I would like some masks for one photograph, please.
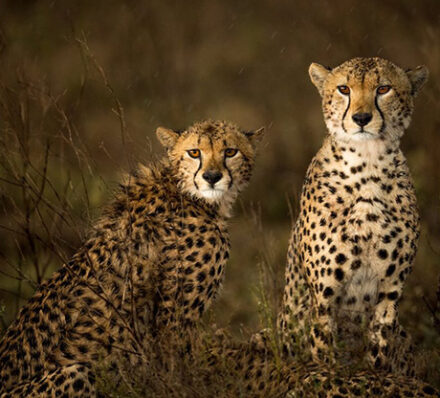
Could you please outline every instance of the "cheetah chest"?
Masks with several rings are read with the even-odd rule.
[[[366,171],[348,179],[344,173],[333,174],[333,178],[327,178],[332,173],[322,173],[321,178],[313,179],[304,192],[305,197],[313,195],[317,200],[317,206],[310,206],[310,211],[302,215],[302,235],[308,238],[309,244],[303,245],[303,253],[309,279],[318,291],[323,290],[328,286],[346,286],[375,294],[383,282],[396,287],[402,283],[410,269],[415,253],[418,224],[418,217],[411,185],[404,177],[392,179],[374,174],[370,174]]]

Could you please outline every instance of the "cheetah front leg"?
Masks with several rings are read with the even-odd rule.
[[[376,369],[384,369],[393,373],[402,374],[413,377],[415,374],[415,364],[413,354],[413,349],[410,336],[405,331],[398,321],[396,302],[390,300],[385,296],[383,301],[378,304],[372,324],[370,328],[370,349],[368,355],[370,361]],[[381,294],[380,298],[385,294]]]
[[[335,359],[344,364],[359,364],[363,361],[368,344],[368,326],[372,323],[373,313],[372,305],[375,299],[374,291],[376,290],[377,280],[375,273],[368,268],[354,270],[348,267],[338,267],[331,273],[337,277],[323,277],[314,282],[316,294],[316,303],[313,307],[313,313],[310,334],[310,339],[315,357],[328,363],[333,363]]]
[[[409,376],[414,376],[415,370],[415,365],[412,351],[413,351],[410,337],[399,323],[398,314],[398,304],[402,293],[405,276],[409,273],[410,265],[406,263],[399,265],[397,261],[385,267],[377,268],[377,273],[380,278],[380,283],[376,300],[373,319],[369,328],[370,332],[370,348],[368,354],[369,360],[375,369],[381,369]]]
[[[22,383],[11,390],[1,395],[0,398],[21,398],[25,397],[32,398],[52,398],[56,397],[81,398],[92,398],[96,397],[96,393],[94,385],[94,376],[89,367],[80,364],[73,365],[62,367],[26,383]]]

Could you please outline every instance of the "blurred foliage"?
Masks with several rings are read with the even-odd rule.
[[[430,379],[439,379],[435,369],[440,367],[440,337],[426,303],[433,303],[440,269],[440,100],[440,4],[439,0],[309,1],[159,1],[56,1],[4,0],[0,5],[0,154],[1,158],[0,179],[0,301],[6,306],[0,320],[5,328],[40,280],[48,276],[80,245],[89,224],[100,213],[101,206],[110,200],[120,173],[163,154],[153,135],[158,124],[178,129],[205,118],[229,119],[248,129],[267,126],[267,134],[252,183],[237,206],[235,217],[231,220],[232,254],[222,295],[205,320],[229,327],[236,336],[260,328],[259,307],[270,305],[275,312],[280,298],[288,239],[306,166],[319,147],[325,132],[318,95],[307,75],[308,66],[313,60],[333,67],[354,56],[382,56],[406,68],[425,63],[431,72],[430,80],[417,100],[413,123],[401,142],[415,180],[423,227],[415,269],[408,281],[401,306],[402,321],[414,338]],[[267,292],[262,298],[261,282]]]

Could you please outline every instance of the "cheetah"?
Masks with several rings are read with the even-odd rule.
[[[122,183],[114,201],[92,229],[88,239],[68,263],[41,285],[35,294],[20,311],[17,318],[7,330],[0,343],[0,392],[2,397],[36,396],[96,397],[95,364],[104,362],[114,369],[121,358],[136,364],[144,342],[167,337],[167,331],[177,331],[182,334],[198,320],[214,299],[219,289],[229,255],[229,241],[226,223],[231,214],[231,206],[250,179],[256,155],[256,148],[264,131],[244,132],[232,123],[219,121],[203,121],[181,132],[159,127],[156,133],[168,155],[147,167],[142,165]]]
[[[215,396],[286,397],[290,398],[309,397],[347,398],[356,397],[391,397],[395,398],[406,397],[440,397],[440,393],[427,383],[412,377],[387,373],[382,370],[376,371],[355,369],[338,363],[331,367],[301,358],[283,355],[281,348],[276,341],[276,334],[268,334],[267,330],[252,337],[250,342],[232,344],[228,341],[222,341],[215,347],[209,350],[209,361],[214,370],[214,380],[207,379],[210,384],[217,382],[219,376],[227,382],[220,387],[221,392]],[[234,383],[227,383],[234,379]]]
[[[309,348],[314,359],[331,363],[336,356],[351,363],[359,357],[366,358],[366,365],[387,371],[413,375],[414,371],[410,340],[398,321],[398,304],[406,278],[410,272],[415,257],[419,234],[419,217],[413,185],[405,158],[399,147],[401,137],[410,123],[414,99],[427,79],[428,71],[424,66],[405,71],[389,61],[379,58],[354,58],[333,69],[315,63],[311,64],[309,71],[311,79],[321,95],[324,117],[328,133],[321,148],[311,162],[302,189],[299,215],[292,232],[289,246],[282,309],[277,320],[284,337],[286,351],[294,355],[298,347]]]

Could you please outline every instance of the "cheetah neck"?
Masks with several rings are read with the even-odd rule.
[[[371,140],[348,142],[337,141],[334,137],[330,136],[326,138],[320,152],[324,160],[323,164],[325,168],[332,171],[336,170],[339,175],[356,176],[357,179],[361,174],[378,175],[383,174],[406,163],[405,159],[400,149],[398,140],[392,141],[378,140],[380,139]]]
[[[232,215],[232,207],[237,197],[238,193],[237,194],[230,192],[225,193],[221,199],[222,200],[208,200],[204,198],[201,198],[192,192],[187,192],[184,188],[183,190],[177,181],[177,185],[179,188],[178,195],[183,195],[186,199],[204,208],[210,212],[217,214],[220,218],[229,219]]]

